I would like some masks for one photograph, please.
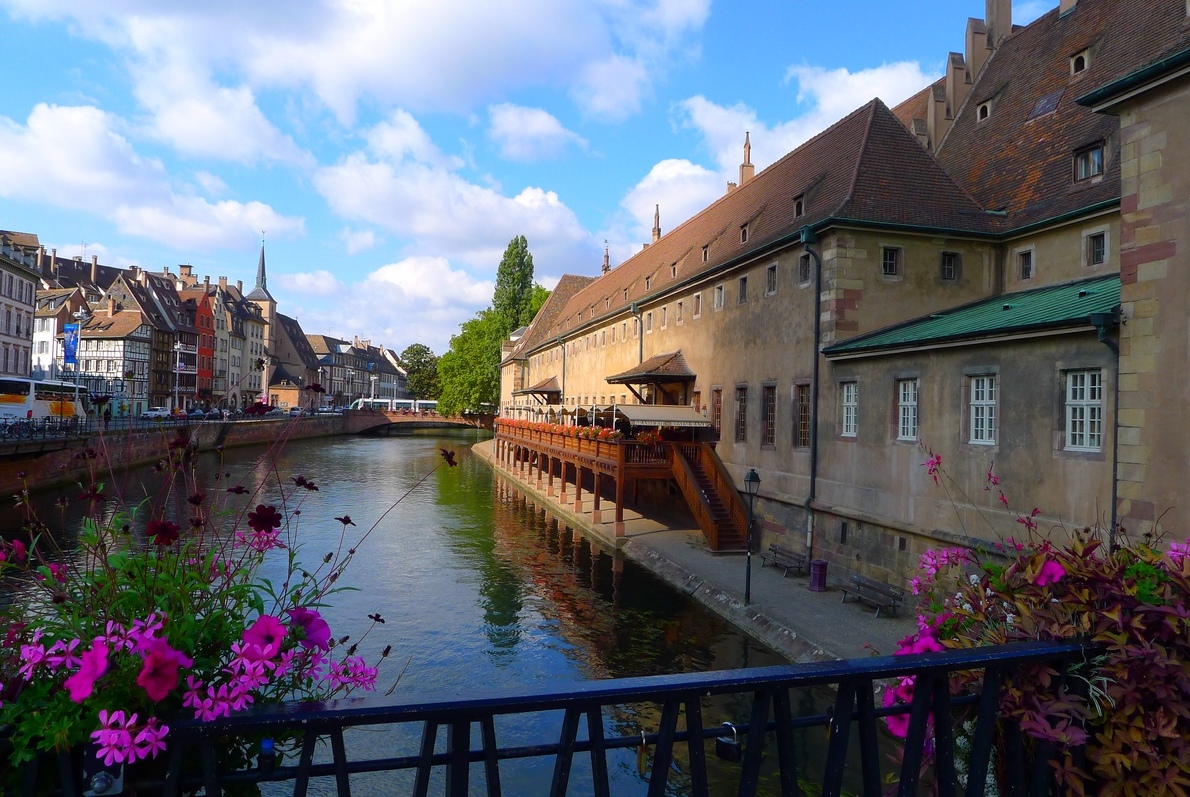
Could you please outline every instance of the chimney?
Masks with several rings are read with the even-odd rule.
[[[109,319],[113,317],[115,313],[115,308],[116,304],[115,300],[109,297],[107,308],[107,316]]]
[[[205,275],[203,279],[204,292],[209,294],[210,280],[209,275]]]
[[[92,284],[96,284],[98,277],[98,270],[97,255],[93,255],[90,270],[90,280]]]
[[[137,276],[138,281],[141,285],[148,286],[149,280],[148,272],[144,270],[139,270]]]
[[[934,84],[931,88],[931,95],[928,101],[927,110],[927,133],[930,151],[936,151],[938,146],[948,129],[952,121],[947,111],[945,86]]]
[[[43,269],[43,260],[45,251],[44,246],[39,246],[37,253],[37,268],[38,272],[44,274]]]
[[[1060,16],[1063,16],[1072,11],[1077,6],[1077,0],[1060,0]],[[1188,11],[1190,11],[1190,6],[1188,6]]]
[[[959,53],[949,53],[947,73],[945,77],[946,99],[948,115],[953,120],[971,88],[971,84],[963,58]]]
[[[179,267],[179,273],[181,277],[186,278],[190,277],[192,274],[192,266],[189,264],[180,264]]]
[[[163,274],[168,275],[171,273],[169,267],[164,265],[163,270]]]
[[[661,232],[659,216],[659,204],[655,206],[654,226],[652,232],[652,241],[657,242],[661,236]]]
[[[751,162],[750,157],[751,148],[750,141],[750,134],[746,130],[743,152],[743,161],[739,168],[739,185],[743,186],[753,178],[755,173],[755,168]]]
[[[605,240],[605,252],[603,260],[602,269],[602,274],[606,274],[610,271],[609,250],[607,244]]]
[[[736,190],[738,186],[736,182],[729,181],[727,184],[726,193],[730,194]]]
[[[987,25],[983,20],[968,18],[965,40],[965,60],[967,67],[967,78],[972,81],[978,76],[987,58],[989,47]]]
[[[135,265],[130,265],[127,270],[132,281],[138,281],[138,276],[139,268]]]
[[[242,280],[237,280],[236,283],[237,290],[241,295],[242,297],[243,290],[242,292],[243,286]]]
[[[986,22],[989,47],[994,50],[999,47],[1000,43],[1012,33],[1012,0],[986,0]]]
[[[218,276],[218,284],[221,290],[226,291],[228,286],[228,278],[225,276]]]

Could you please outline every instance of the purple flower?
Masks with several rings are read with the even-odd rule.
[[[1066,572],[1062,565],[1055,561],[1047,559],[1043,564],[1034,579],[1034,583],[1040,586],[1044,586],[1056,583],[1062,579],[1066,574]]]
[[[103,641],[95,641],[91,648],[82,654],[80,668],[75,674],[66,679],[64,684],[74,702],[81,703],[92,694],[95,682],[107,672],[109,647]]]
[[[296,629],[300,629],[299,642],[305,649],[316,648],[324,651],[329,650],[331,634],[329,626],[317,611],[299,606],[286,611],[291,619],[291,633]]]

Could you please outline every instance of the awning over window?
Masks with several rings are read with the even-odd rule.
[[[665,405],[617,405],[616,410],[634,426],[707,427],[711,426],[711,422],[689,406]]]
[[[607,377],[606,381],[611,384],[668,384],[694,381],[696,376],[689,368],[680,349],[679,351],[655,356],[629,370],[616,375]]]
[[[556,400],[561,398],[561,390],[558,381],[556,377],[550,377],[530,387],[513,391],[511,395],[515,396],[532,395],[542,404],[550,404],[552,399]]]

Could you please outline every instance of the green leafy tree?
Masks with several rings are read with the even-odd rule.
[[[529,323],[533,316],[532,301],[535,293],[533,260],[525,236],[517,236],[508,245],[498,268],[492,306],[503,337],[519,327]]]
[[[416,343],[408,346],[399,356],[400,363],[406,372],[406,390],[415,399],[437,399],[441,391],[439,372],[439,359],[430,348],[422,344]]]
[[[533,286],[530,299],[530,306],[529,319],[522,323],[528,324],[535,317],[548,298],[551,292],[536,282]]]
[[[465,410],[479,410],[485,405],[495,405],[499,402],[500,380],[499,368],[501,344],[505,336],[503,322],[491,308],[482,311],[462,325],[460,332],[451,339],[450,350],[442,356],[439,365],[443,389],[439,398],[438,412],[451,416]]]

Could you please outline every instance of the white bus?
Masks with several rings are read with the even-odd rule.
[[[86,417],[90,407],[88,391],[85,387],[62,381],[39,380],[17,377],[0,378],[0,416],[36,419],[50,417]],[[74,402],[77,394],[78,402]]]

